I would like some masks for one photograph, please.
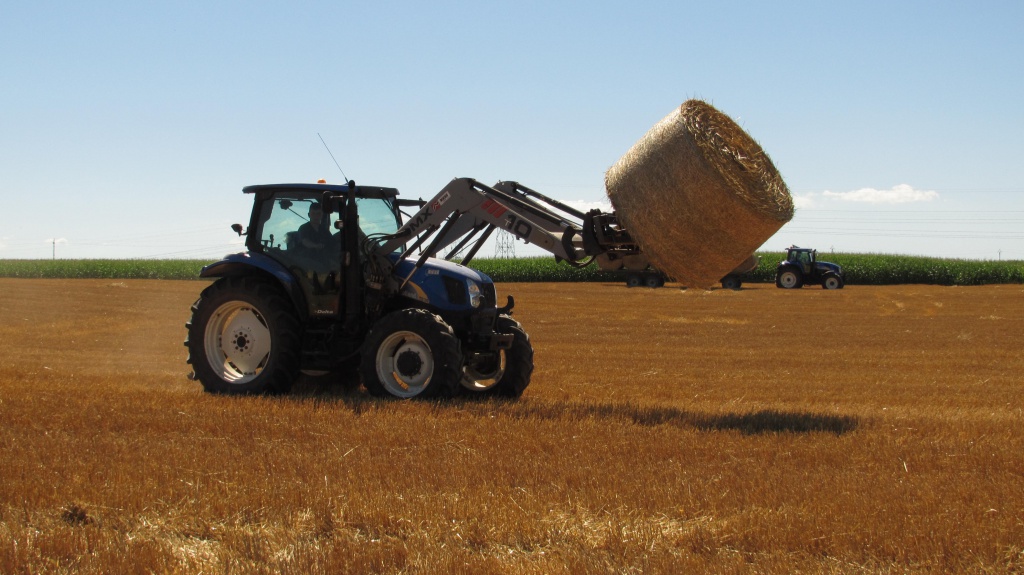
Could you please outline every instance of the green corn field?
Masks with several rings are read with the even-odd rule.
[[[1024,261],[969,260],[881,254],[861,254],[821,253],[819,259],[839,264],[843,267],[847,285],[884,285],[907,284],[957,285],[1012,284],[1024,283]],[[147,279],[198,279],[201,268],[211,262],[206,260],[152,259],[85,259],[29,260],[0,260],[0,277],[18,278]],[[593,265],[582,268],[576,268],[548,257],[511,259],[475,259],[471,265],[499,282],[624,282],[624,273],[603,271]],[[755,283],[774,283],[774,269],[785,256],[784,252],[761,252],[759,267],[745,276],[744,281]]]

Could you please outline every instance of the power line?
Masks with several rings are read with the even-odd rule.
[[[964,239],[989,239],[1024,240],[1024,233],[1014,232],[988,232],[945,230],[930,232],[919,230],[883,230],[873,229],[869,230],[859,229],[809,228],[793,227],[787,227],[780,231],[798,233],[812,233],[821,235],[840,236],[902,237],[929,238]]]

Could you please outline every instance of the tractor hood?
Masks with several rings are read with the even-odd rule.
[[[415,271],[401,291],[402,296],[441,310],[450,311],[467,311],[487,305],[494,306],[494,290],[492,278],[478,271],[446,260],[435,258],[428,258],[422,267]],[[407,259],[397,262],[393,275],[402,283],[415,266],[415,262]]]
[[[832,263],[828,262],[824,262],[818,261],[815,265],[819,270],[823,271],[830,271],[840,275],[842,275],[842,271],[841,267],[837,264]]]

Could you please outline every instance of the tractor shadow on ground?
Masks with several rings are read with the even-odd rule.
[[[705,431],[737,431],[745,435],[776,433],[828,433],[842,435],[856,430],[860,423],[858,417],[807,412],[766,409],[749,412],[714,413],[690,411],[671,407],[647,406],[625,403],[556,402],[526,397],[518,400],[461,398],[428,401],[435,408],[440,410],[451,409],[483,417],[502,416],[514,419],[539,419],[565,421],[592,419],[626,422],[644,426],[668,425]],[[311,400],[343,405],[358,416],[399,400],[373,397],[358,387],[336,385],[325,388],[321,381],[319,385],[299,385],[286,397],[296,400]],[[427,401],[413,401],[421,404]]]
[[[716,413],[696,412],[668,407],[639,406],[630,404],[550,403],[524,400],[517,404],[510,404],[506,410],[511,414],[522,413],[524,417],[534,417],[555,419],[594,418],[624,421],[644,426],[670,425],[677,427],[711,431],[737,431],[745,435],[754,435],[770,433],[830,433],[841,435],[856,430],[860,423],[857,417],[806,412],[793,412],[771,409],[765,409],[747,413]]]

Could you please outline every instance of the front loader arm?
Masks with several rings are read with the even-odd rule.
[[[368,286],[390,292],[400,289],[427,260],[450,246],[447,259],[461,253],[461,263],[467,266],[494,229],[504,230],[527,243],[536,245],[554,255],[556,259],[577,267],[584,267],[596,261],[601,269],[646,268],[648,263],[625,229],[619,225],[616,215],[593,210],[583,213],[515,182],[504,181],[490,187],[470,178],[456,178],[429,200],[393,234],[369,239],[363,250],[371,263],[367,278]],[[393,277],[391,272],[399,261],[417,257],[415,264],[403,280]],[[393,254],[400,249],[404,250],[395,261]]]
[[[394,234],[385,239],[372,251],[379,256],[390,254],[403,245],[408,246],[401,258],[407,258],[414,250],[421,249],[421,263],[428,257],[436,257],[441,250],[450,245],[464,246],[476,237],[476,249],[494,228],[504,230],[524,241],[538,246],[553,254],[557,259],[575,262],[586,256],[575,244],[580,230],[567,222],[561,222],[542,210],[533,209],[505,193],[470,178],[458,178],[453,180],[415,214]]]

